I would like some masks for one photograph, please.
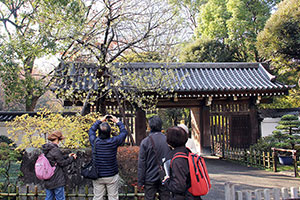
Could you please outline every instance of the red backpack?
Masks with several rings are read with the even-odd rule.
[[[210,179],[207,170],[205,162],[203,158],[199,155],[189,152],[187,156],[187,154],[182,152],[177,152],[173,157],[171,161],[171,166],[174,159],[179,158],[187,158],[188,160],[190,175],[191,183],[191,187],[187,190],[194,196],[201,196],[206,195],[209,191],[211,187]]]

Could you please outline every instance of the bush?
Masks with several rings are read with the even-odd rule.
[[[20,144],[17,148],[19,150],[23,150],[29,147],[33,147],[38,148],[47,141],[47,135],[55,130],[60,130],[66,138],[62,144],[63,147],[72,149],[79,148],[84,148],[90,145],[88,138],[88,131],[91,126],[96,120],[100,118],[100,113],[91,113],[87,115],[83,116],[79,115],[73,116],[64,116],[59,113],[53,113],[45,109],[37,113],[39,115],[31,117],[27,113],[21,116],[17,116],[13,121],[6,123],[6,126],[8,130],[9,137],[15,141]],[[112,131],[118,132],[117,127],[113,126]]]
[[[17,147],[16,146],[13,141],[14,140],[12,140],[6,136],[4,135],[0,135],[0,143],[5,143],[9,145],[11,144],[13,147]]]
[[[16,180],[19,175],[19,170],[11,170],[16,166],[20,167],[18,163],[21,157],[21,155],[20,153],[16,151],[6,143],[1,141],[0,146],[0,183],[0,190],[6,191],[7,187],[12,184],[16,184]]]
[[[271,135],[262,138],[258,140],[258,142],[250,147],[251,149],[255,149],[261,151],[271,152],[271,148],[273,147],[277,148],[290,149],[296,149],[296,146],[300,144],[300,137],[297,133],[299,129],[300,121],[299,121],[297,116],[291,115],[284,115],[281,119],[278,126],[275,128],[279,130],[274,130]]]
[[[137,177],[138,165],[138,161],[139,147],[137,146],[124,146],[118,148],[118,152],[117,157],[118,155],[119,172],[121,177],[125,182],[125,184],[129,186],[133,186],[137,185]]]

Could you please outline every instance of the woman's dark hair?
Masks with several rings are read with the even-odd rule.
[[[187,135],[183,129],[179,127],[171,127],[167,129],[166,133],[167,139],[167,143],[171,146],[175,148],[177,147],[184,146],[186,143],[188,139]]]
[[[111,129],[110,125],[106,122],[104,122],[100,124],[99,127],[99,136],[101,139],[105,139],[110,137]]]
[[[162,129],[162,121],[160,117],[156,115],[149,118],[149,126],[151,130],[151,132],[160,132]]]

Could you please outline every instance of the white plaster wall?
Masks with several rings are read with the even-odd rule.
[[[0,122],[0,135],[4,135],[7,136],[7,128],[5,127],[5,123],[4,122]]]
[[[278,121],[279,122],[281,118],[264,118],[264,119],[261,123],[261,129],[262,137],[266,136],[271,135],[274,130],[276,130],[276,128],[274,128],[278,125]]]

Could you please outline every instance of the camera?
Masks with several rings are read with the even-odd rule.
[[[112,117],[113,116],[110,115],[106,116],[106,119],[112,119]]]

